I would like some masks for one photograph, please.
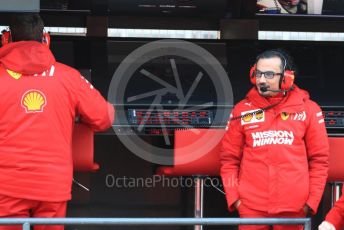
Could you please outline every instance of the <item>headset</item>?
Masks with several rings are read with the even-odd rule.
[[[286,68],[288,63],[286,58],[285,57],[280,51],[274,51],[276,50],[272,51],[275,52],[277,57],[280,57],[282,61],[283,59],[284,65],[281,77],[279,86],[281,91],[289,91],[293,89],[293,85],[295,77],[295,71]],[[250,72],[250,80],[253,85],[256,85],[256,74],[255,76],[256,70],[256,64],[258,63],[255,63],[254,66],[251,67]]]
[[[11,33],[9,29],[5,30],[3,30],[2,33],[1,40],[2,46],[4,46],[12,42],[12,38]],[[50,34],[47,32],[43,31],[42,42],[42,44],[46,45],[48,48],[50,45]]]

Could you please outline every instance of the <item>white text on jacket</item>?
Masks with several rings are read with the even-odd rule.
[[[294,135],[292,131],[272,130],[268,131],[258,132],[252,133],[253,145],[253,147],[276,144],[281,145],[292,145],[292,144],[294,140]]]

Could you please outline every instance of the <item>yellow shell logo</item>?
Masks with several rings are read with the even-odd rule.
[[[281,115],[282,120],[287,120],[289,118],[289,114],[286,112],[282,112]]]
[[[252,113],[248,113],[246,114],[242,117],[242,120],[245,122],[250,122],[253,117],[253,114]]]
[[[43,112],[43,109],[46,104],[46,98],[44,94],[38,90],[30,90],[25,93],[24,94],[22,98],[22,105],[25,109],[27,114],[28,113]]]

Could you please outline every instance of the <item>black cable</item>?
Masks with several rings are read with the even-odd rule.
[[[231,118],[230,117],[230,121],[234,120],[241,119],[247,116],[258,114],[273,108],[282,102],[286,97],[286,95],[284,95],[281,100],[280,100],[276,103],[270,105],[263,108],[261,108],[253,112],[247,113],[243,115],[238,116]]]

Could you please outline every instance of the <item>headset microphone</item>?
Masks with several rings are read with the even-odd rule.
[[[268,92],[266,91],[275,92],[284,92],[282,93],[288,92],[294,89],[292,88],[294,87],[290,87],[290,89],[286,90],[275,90],[269,89],[269,88],[265,86],[263,86],[259,87],[260,91],[263,92]]]
[[[285,90],[281,91],[283,90],[272,90],[265,86],[263,86],[259,88],[261,92],[268,92],[266,91],[275,92],[282,92]]]

